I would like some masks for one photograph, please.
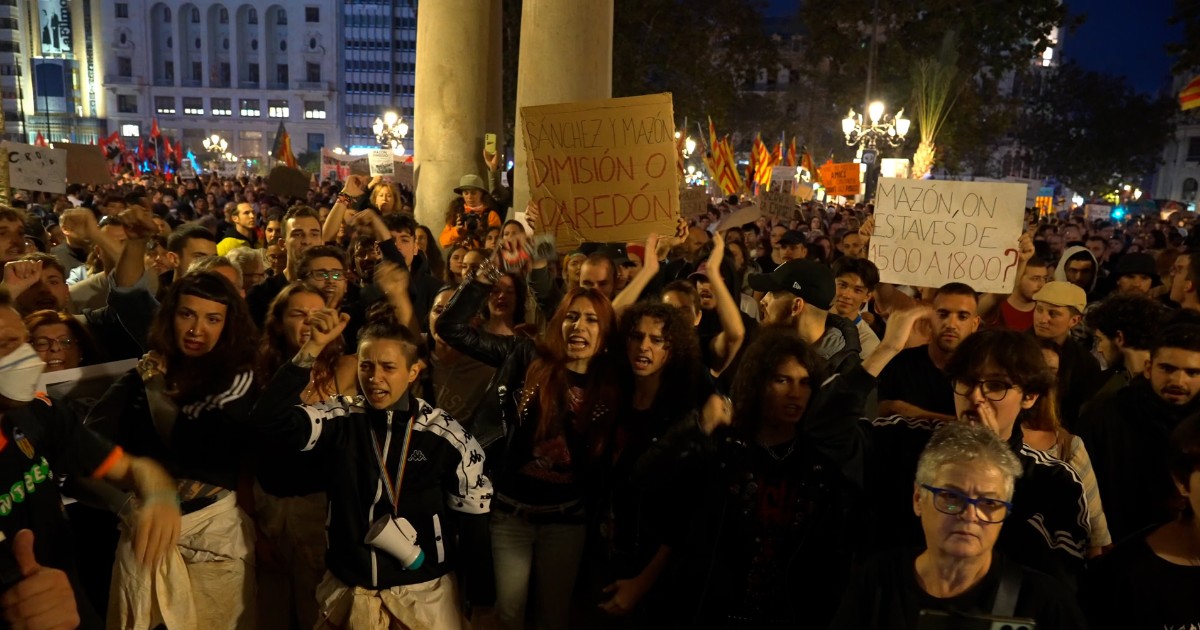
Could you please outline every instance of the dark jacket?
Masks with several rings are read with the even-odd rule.
[[[668,476],[690,480],[670,490],[676,504],[692,505],[674,515],[671,572],[667,588],[677,614],[673,627],[685,628],[777,623],[782,627],[821,626],[831,618],[849,571],[854,544],[850,517],[862,488],[863,440],[856,421],[862,414],[863,390],[869,390],[874,380],[861,369],[831,379],[817,392],[803,420],[794,451],[782,456],[772,455],[750,438],[731,430],[707,436],[699,428],[694,412],[651,445],[635,470],[634,480],[655,480]]]
[[[328,548],[325,561],[331,573],[347,585],[375,589],[416,584],[436,579],[457,567],[465,577],[479,575],[475,569],[489,559],[486,515],[493,495],[489,479],[483,475],[484,455],[479,443],[454,420],[411,395],[396,409],[377,410],[343,397],[313,406],[293,404],[308,382],[310,371],[288,362],[277,372],[250,416],[250,426],[261,443],[292,451],[315,451],[322,457],[328,476],[329,517],[327,526]],[[417,543],[425,554],[424,564],[415,570],[406,570],[398,559],[363,542],[374,521],[392,513],[392,499],[381,476],[378,454],[382,450],[390,480],[404,459],[405,465],[397,515],[406,519],[417,530]],[[473,602],[485,602],[489,598],[472,587],[491,582],[463,577]],[[407,452],[400,446],[411,431]]]
[[[1097,400],[1089,408],[1089,414],[1081,418],[1075,431],[1084,441],[1090,457],[1104,504],[1104,510],[1114,542],[1119,542],[1150,526],[1170,520],[1175,514],[1171,504],[1176,493],[1168,467],[1169,439],[1171,433],[1182,419],[1200,410],[1200,399],[1194,399],[1189,405],[1178,406],[1167,403],[1155,394],[1148,380],[1140,376],[1105,401]]]

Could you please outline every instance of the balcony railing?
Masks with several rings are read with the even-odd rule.
[[[324,91],[329,90],[329,83],[324,81],[308,82],[310,81],[300,81],[296,83],[296,89],[305,90],[320,90]]]

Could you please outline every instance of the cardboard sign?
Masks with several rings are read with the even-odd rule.
[[[792,193],[796,184],[797,167],[781,166],[772,167],[771,179],[768,187],[768,191]]]
[[[8,156],[9,184],[12,188],[57,193],[66,193],[66,164],[67,152],[63,149],[53,149],[6,141],[0,144],[0,149]]]
[[[793,192],[794,195],[799,201],[804,202],[812,200],[814,196],[814,189],[812,185],[807,183],[798,183]]]
[[[759,207],[763,215],[774,218],[780,218],[790,220],[794,218],[796,208],[796,199],[791,192],[786,192],[773,190],[759,194]]]
[[[1009,294],[1013,289],[1018,261],[1017,247],[1024,220],[1026,185],[1017,184],[883,178],[879,182],[875,197],[875,230],[870,241],[868,257],[879,269],[881,282],[922,287],[938,287],[951,282],[963,282],[979,292]]]
[[[828,195],[837,196],[851,197],[859,194],[861,189],[860,174],[860,165],[856,163],[838,163],[834,164],[827,164],[821,167],[821,181]]]
[[[710,204],[710,198],[705,187],[689,187],[680,191],[680,206],[681,216],[688,218],[701,216],[706,213]]]
[[[179,166],[177,170],[177,177],[181,179],[197,179],[197,174],[190,160],[185,159]]]
[[[53,145],[55,149],[62,149],[66,151],[66,177],[68,183],[91,185],[100,185],[111,184],[113,180],[109,165],[100,146],[57,142]]]
[[[1098,220],[1096,219],[1110,220],[1113,210],[1113,206],[1101,204],[1087,204],[1084,206],[1085,216],[1088,220]]]
[[[393,151],[386,149],[377,149],[369,152],[368,159],[371,176],[390,177],[394,176],[394,164]]]
[[[718,231],[725,230],[734,227],[739,227],[749,223],[753,223],[763,216],[761,209],[756,205],[748,205],[722,217],[717,228]]]
[[[528,173],[532,201],[540,211],[539,231],[553,233],[559,252],[574,250],[581,242],[626,242],[644,239],[647,233],[673,234],[680,214],[679,176],[671,94],[654,95],[529,107],[522,108],[522,135],[529,162],[517,168]]]

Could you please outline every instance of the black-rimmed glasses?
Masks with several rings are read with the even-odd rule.
[[[953,387],[955,393],[962,396],[969,396],[978,385],[986,399],[994,401],[1002,401],[1010,390],[1019,387],[1015,384],[999,380],[954,380]]]
[[[955,490],[931,486],[927,484],[920,485],[932,494],[934,507],[941,513],[953,516],[957,516],[963,513],[968,505],[974,506],[976,514],[980,521],[988,523],[1000,523],[1004,521],[1012,509],[1012,503],[998,499],[988,498],[972,498],[961,492]]]

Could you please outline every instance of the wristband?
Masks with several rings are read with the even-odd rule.
[[[336,196],[335,201],[337,203],[341,203],[347,205],[351,205],[358,198],[349,195],[343,191]]]
[[[476,270],[474,276],[475,281],[479,281],[481,276],[486,279],[488,283],[494,285],[498,282],[502,274],[494,266],[490,259],[485,259]]]

